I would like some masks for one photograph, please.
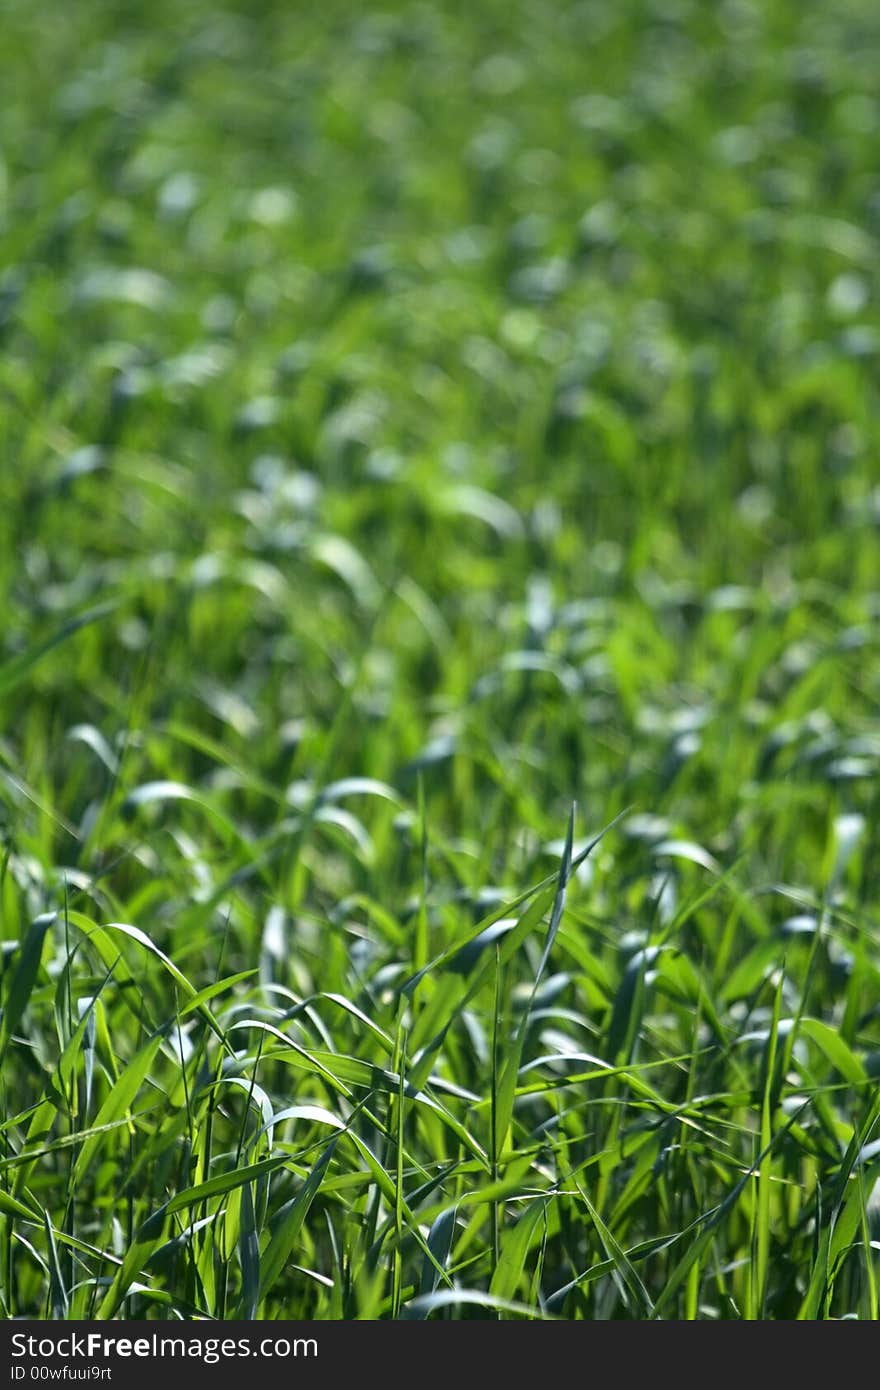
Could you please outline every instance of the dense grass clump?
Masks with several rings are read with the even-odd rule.
[[[878,470],[880,10],[860,1],[487,0],[475,5],[83,0],[71,5],[0,3],[6,65],[0,195],[0,1309],[5,1317],[254,1317],[877,1318],[880,1074],[880,474]]]

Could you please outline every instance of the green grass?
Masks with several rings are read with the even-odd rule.
[[[880,1146],[880,467],[878,463],[880,14],[867,2],[650,0],[357,5],[112,3],[5,0],[0,302],[0,1310],[6,1317],[254,1317],[877,1318]]]

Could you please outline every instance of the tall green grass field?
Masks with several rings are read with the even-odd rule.
[[[880,1271],[880,222],[880,10],[863,0],[480,0],[294,3],[234,0],[0,0],[0,1316],[9,1319],[876,1320]]]

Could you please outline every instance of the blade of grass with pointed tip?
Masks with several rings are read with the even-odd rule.
[[[103,1129],[128,1114],[135,1098],[155,1059],[164,1039],[162,1034],[157,1034],[146,1043],[125,1068],[100,1108],[89,1136],[85,1141],[77,1156],[72,1174],[74,1188],[83,1180],[94,1160],[101,1141]]]
[[[570,814],[564,850],[561,860],[546,941],[527,1005],[523,1011],[513,1044],[507,1053],[498,1086],[495,1105],[497,1157],[504,1153],[512,1121],[519,1072],[524,1044],[530,1024],[530,1016],[537,989],[560,925],[564,907],[566,890],[571,874],[575,811],[573,806]]]
[[[95,1314],[97,1320],[109,1320],[115,1316],[139,1275],[158,1246],[162,1243],[168,1213],[163,1206],[149,1216],[136,1231],[112,1282]]]
[[[21,946],[17,968],[12,976],[0,1026],[0,1064],[2,1062],[12,1036],[26,1009],[38,976],[46,934],[57,918],[57,913],[51,912],[37,917],[30,925]]]
[[[269,1242],[262,1256],[260,1279],[260,1298],[264,1298],[280,1276],[294,1248],[303,1222],[321,1186],[339,1141],[339,1134],[334,1136],[314,1165],[308,1177],[295,1197],[280,1210],[276,1219]]]
[[[436,1265],[446,1268],[450,1256],[455,1229],[458,1207],[455,1205],[442,1211],[434,1221],[430,1229],[427,1243],[436,1264],[425,1259],[422,1266],[420,1286],[420,1294],[433,1292],[437,1288],[439,1277]]]
[[[565,901],[566,891],[572,870],[572,854],[576,807],[572,805],[570,813],[565,842],[546,940],[536,975],[535,990],[546,967],[561,922]],[[580,859],[581,863],[598,843],[598,838],[588,848]]]
[[[509,917],[520,907],[545,890],[555,890],[558,885],[559,877],[558,872],[549,875],[514,898],[497,907],[480,921],[477,928],[459,937],[448,947],[419,971],[408,977],[399,987],[404,994],[410,992],[426,972],[440,969],[449,964],[460,951],[471,945],[490,927],[503,918]],[[630,811],[628,806],[606,824],[581,851],[571,859],[569,875],[582,865],[605,836]]]
[[[872,1193],[863,1180],[863,1174],[859,1171],[859,1202],[860,1230],[864,1262],[864,1274],[867,1293],[869,1319],[876,1322],[880,1316],[880,1300],[878,1296],[877,1277],[871,1239],[869,1202]]]
[[[382,1195],[392,1208],[398,1199],[395,1183],[367,1144],[354,1131],[349,1131],[348,1136],[365,1162],[373,1179]],[[401,1198],[401,1208],[408,1230],[423,1253],[437,1270],[440,1277],[447,1284],[451,1283],[448,1274],[435,1259],[416,1219],[407,1202]]]
[[[444,1011],[442,1019],[437,1017],[436,1010],[428,1006],[414,1028],[414,1038],[422,1038],[425,1019],[430,1016],[432,1028],[440,1025],[439,1030],[428,1042],[420,1046],[418,1060],[411,1069],[410,1076],[411,1084],[419,1088],[427,1081],[432,1065],[453,1023],[487,984],[496,968],[503,967],[529,937],[544,916],[552,897],[552,889],[548,888],[546,892],[535,898],[515,927],[497,943],[497,966],[495,952],[488,952],[475,968],[466,991],[453,987],[443,999]]]
[[[241,1274],[241,1292],[239,1318],[249,1321],[256,1319],[259,1303],[260,1281],[260,1253],[253,1198],[252,1186],[248,1183],[243,1186],[241,1194],[239,1245],[239,1259]]]
[[[279,1154],[252,1164],[240,1166],[176,1193],[166,1204],[166,1214],[171,1215],[216,1196],[223,1196],[234,1191],[244,1185],[290,1164],[290,1156],[286,1154]]]
[[[398,1072],[399,1082],[396,1099],[396,1115],[389,1104],[389,1132],[392,1132],[392,1120],[396,1118],[396,1125],[394,1129],[396,1166],[395,1185],[394,1219],[396,1239],[392,1256],[392,1287],[390,1311],[393,1318],[397,1319],[400,1312],[402,1277],[402,1251],[405,1229],[404,1211],[406,1206],[404,1191],[404,1168],[405,1098],[406,1032],[402,1022],[398,1028],[393,1057],[393,1067]]]
[[[42,1219],[40,1211],[33,1209],[4,1189],[0,1188],[0,1211],[8,1216],[16,1216],[32,1222],[39,1223]]]
[[[659,1318],[693,1268],[701,1259],[712,1240],[714,1231],[737,1203],[743,1191],[754,1177],[765,1154],[762,1152],[736,1183],[720,1204],[699,1217],[684,1230],[678,1233],[675,1238],[681,1238],[693,1231],[694,1236],[685,1253],[667,1277],[665,1284],[655,1301],[652,1317]],[[793,1128],[811,1103],[807,1100],[771,1138],[770,1150]]]
[[[764,1062],[765,1073],[761,1107],[760,1134],[759,1142],[762,1154],[757,1173],[755,1256],[751,1317],[762,1318],[766,1296],[769,1267],[770,1239],[770,1218],[772,1187],[772,1100],[775,1086],[777,1049],[783,985],[782,973],[776,988]]]
[[[489,1286],[490,1294],[504,1300],[513,1299],[522,1279],[533,1237],[543,1218],[548,1199],[543,1198],[532,1201],[511,1229],[506,1230],[504,1244]]]
[[[632,1315],[649,1319],[653,1313],[653,1303],[644,1283],[628,1257],[593,1205],[585,1189],[576,1178],[575,1182],[607,1256],[612,1263],[619,1280],[619,1287],[625,1291],[625,1299],[631,1303],[630,1311]]]
[[[806,1035],[824,1054],[828,1062],[850,1083],[857,1086],[866,1084],[869,1079],[864,1066],[838,1032],[819,1020],[805,1017],[799,1021],[798,1033]]]
[[[69,1314],[69,1297],[59,1259],[55,1235],[48,1213],[45,1213],[44,1226],[47,1237],[48,1259],[50,1273],[49,1292],[52,1319],[65,1319]]]
[[[251,968],[219,980],[199,991],[179,1009],[178,1016],[181,1020],[190,1013],[197,1010],[221,993],[230,991],[238,984],[257,975],[259,971],[255,968]]]
[[[818,1318],[839,1258],[855,1239],[860,1219],[860,1190],[852,1191],[851,1177],[858,1164],[860,1155],[880,1117],[880,1097],[876,1097],[872,1103],[862,1124],[856,1127],[841,1164],[831,1201],[829,1217],[823,1228],[819,1239],[810,1282],[798,1313],[798,1320],[814,1320]]]

